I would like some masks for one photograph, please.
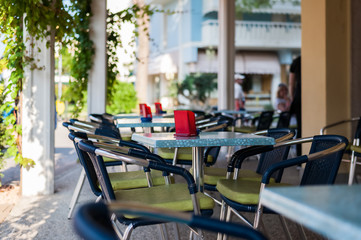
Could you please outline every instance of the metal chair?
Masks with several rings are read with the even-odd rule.
[[[289,184],[275,182],[271,180],[275,173],[281,171],[285,168],[305,163],[305,169],[299,185],[326,184],[333,184],[336,177],[344,150],[347,145],[348,141],[345,137],[334,135],[324,135],[300,139],[291,140],[278,143],[273,146],[269,146],[263,149],[261,148],[255,149],[254,153],[257,154],[262,152],[296,144],[312,142],[309,155],[306,155],[282,161],[271,165],[263,174],[261,182],[238,179],[224,179],[217,182],[217,191],[221,194],[222,202],[221,215],[219,219],[229,221],[232,213],[234,213],[250,226],[258,227],[260,218],[262,211],[258,205],[259,201],[259,196],[265,186],[269,187],[286,186]],[[241,214],[238,212],[252,212],[256,213],[254,225]],[[273,212],[266,209],[264,211],[271,214]],[[225,216],[227,206],[227,216]]]
[[[151,159],[148,153],[137,151],[137,157],[131,156],[122,152],[113,150],[109,150],[102,145],[88,141],[80,141],[78,145],[80,150],[88,154],[95,169],[96,174],[102,190],[104,200],[108,202],[113,201],[130,201],[145,204],[149,206],[155,206],[178,211],[186,212],[190,211],[197,215],[202,214],[209,216],[213,213],[214,204],[213,200],[201,193],[197,193],[195,182],[191,174],[182,168],[168,165],[161,158],[155,159]],[[135,164],[150,169],[162,171],[166,174],[165,179],[166,185],[156,186],[151,186],[147,188],[114,191],[112,187],[108,172],[104,163],[103,157],[111,158],[125,162]],[[113,218],[112,222],[118,235],[123,239],[129,239],[131,233],[136,227],[140,226],[163,223],[162,221],[157,221],[139,218],[135,218],[126,214]],[[170,184],[169,173],[178,175],[186,181],[186,184]],[[123,233],[116,227],[118,222],[127,226],[127,229]]]
[[[247,126],[235,127],[235,130],[233,130],[237,132],[248,133],[252,133],[252,132],[264,130],[269,129],[272,123],[273,119],[273,111],[265,111],[261,112],[260,116],[253,119],[252,121],[253,123],[257,122],[257,124],[253,126]]]
[[[229,163],[228,172],[226,168],[205,167],[204,172],[204,186],[205,190],[212,191],[217,191],[216,186],[218,181],[221,179],[231,178],[231,177],[235,176],[235,179],[244,179],[260,181],[262,177],[262,174],[266,171],[269,166],[273,164],[287,159],[289,151],[289,147],[279,148],[272,150],[274,151],[265,152],[261,153],[256,171],[241,169],[241,165],[244,159],[250,156],[253,156],[255,150],[261,147],[247,147],[249,148],[244,148],[234,153]],[[253,133],[257,135],[262,135],[275,138],[276,142],[280,142],[292,139],[295,134],[293,130],[288,129],[284,128],[285,129],[271,129],[257,132]],[[276,178],[276,182],[280,181],[282,175],[281,171]],[[215,202],[221,205],[221,202],[216,199],[214,199]],[[263,145],[261,148],[262,149],[266,148]],[[235,166],[235,169],[232,167]]]
[[[286,112],[281,112],[279,115],[277,124],[276,128],[289,128],[290,123],[291,115],[289,111],[284,111]]]
[[[101,202],[99,203],[92,203],[86,204],[80,207],[74,218],[73,224],[76,231],[80,237],[89,240],[96,240],[101,239],[108,240],[119,239],[111,224],[111,217],[113,213],[118,214],[127,214],[160,221],[170,221],[185,224],[193,228],[206,230],[217,233],[218,232],[239,238],[253,240],[265,240],[266,238],[259,232],[246,226],[232,223],[225,222],[192,214],[179,212],[137,204],[126,202],[113,202],[106,204]]]
[[[356,165],[360,165],[361,163],[357,162],[357,157],[361,156],[360,155],[357,151],[351,149],[359,149],[356,147],[360,146],[361,132],[361,117],[353,117],[355,118],[348,119],[333,123],[324,127],[320,130],[320,134],[323,135],[327,129],[328,129],[348,123],[352,123],[357,122],[357,125],[356,125],[354,137],[352,141],[347,148],[347,152],[351,150],[351,156],[349,172],[348,185],[352,185],[354,180],[355,175]],[[347,160],[342,160],[347,162],[349,161]]]
[[[74,125],[64,121],[63,126],[67,127],[71,134],[69,136],[73,143],[79,160],[83,167],[72,196],[69,206],[68,219],[70,219],[74,210],[75,206],[77,202],[84,183],[86,177],[87,177],[93,192],[97,196],[101,195],[101,192],[97,185],[94,173],[90,173],[87,167],[88,163],[86,159],[87,156],[83,156],[79,151],[77,145],[75,141],[75,137],[85,140],[90,139],[94,141],[98,141],[112,143],[116,145],[130,148],[134,148],[146,152],[150,152],[147,148],[141,145],[130,142],[125,141],[115,138],[111,137],[115,135],[113,131],[109,131],[109,129],[93,128],[88,128],[84,126]],[[120,161],[115,161],[111,159],[106,159],[106,166],[116,166],[121,165],[124,171],[127,171],[127,165]],[[141,177],[143,176],[133,172],[131,178],[135,179],[135,175]],[[134,186],[139,188],[139,184]],[[95,132],[101,135],[94,134]]]

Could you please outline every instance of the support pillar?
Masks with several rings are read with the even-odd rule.
[[[92,113],[96,113],[101,114],[105,112],[106,100],[107,80],[107,68],[106,45],[107,36],[106,31],[106,19],[107,17],[106,0],[96,0],[91,3],[92,14],[90,28],[90,37],[93,42],[95,50],[95,53],[93,57],[93,63],[92,68],[89,75],[88,88],[88,96],[87,100],[88,108],[88,114]]]
[[[218,110],[227,109],[234,109],[234,76],[235,54],[235,1],[219,0],[219,10],[218,14],[219,28],[219,35],[218,60],[219,69],[218,76]]]
[[[350,91],[350,0],[338,0],[331,1],[323,0],[317,1],[309,0],[302,0],[302,49],[301,49],[302,61],[302,136],[311,136],[319,133],[320,129],[324,126],[334,122],[349,118],[351,112]],[[333,133],[347,135],[350,133],[342,126],[338,129],[333,129]]]
[[[53,37],[49,48],[46,47],[46,41],[38,41],[31,37],[29,37],[25,31],[23,39],[30,39],[25,43],[29,55],[34,57],[37,66],[42,68],[42,70],[35,69],[31,70],[29,65],[25,70],[25,79],[23,87],[23,101],[21,113],[22,115],[22,153],[24,158],[30,158],[35,162],[35,166],[29,169],[22,168],[21,177],[22,196],[50,195],[54,193],[54,135],[55,113],[55,95],[54,72],[55,63],[54,56],[54,39]],[[38,52],[38,47],[42,52]],[[32,47],[31,43],[35,45]]]

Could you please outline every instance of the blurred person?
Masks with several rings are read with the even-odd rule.
[[[239,74],[235,74],[234,78],[235,80],[234,90],[235,104],[235,110],[245,110],[245,93],[244,95],[242,84],[244,79],[245,79],[244,75]]]
[[[301,56],[298,56],[298,57],[294,59],[292,63],[290,68],[289,81],[289,85],[290,95],[292,102],[290,108],[290,113],[295,115],[296,116],[297,124],[297,132],[296,136],[297,138],[301,138],[302,125],[301,121],[302,117],[301,112]],[[301,154],[301,145],[297,145],[297,155],[300,156]]]
[[[277,95],[274,108],[278,111],[284,112],[285,111],[289,111],[291,103],[291,100],[289,96],[288,87],[286,84],[282,83],[281,82],[278,86]]]

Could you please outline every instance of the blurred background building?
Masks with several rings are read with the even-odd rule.
[[[153,0],[148,2],[170,14],[160,12],[153,15],[150,21],[150,48],[148,68],[148,83],[147,102],[160,101],[166,105],[172,105],[169,91],[172,81],[182,81],[187,75],[195,73],[218,73],[217,48],[219,41],[218,18],[218,0]],[[300,1],[286,1],[276,0],[265,6],[243,6],[241,1],[236,1],[235,58],[235,72],[246,75],[243,87],[247,95],[246,109],[259,111],[272,106],[272,102],[276,94],[277,87],[280,82],[287,83],[289,65],[294,57],[299,55],[301,46],[301,12]],[[209,103],[213,105],[217,105],[216,92]],[[187,103],[185,99],[180,98],[180,102]]]

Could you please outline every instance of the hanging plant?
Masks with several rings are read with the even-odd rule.
[[[74,103],[74,108],[72,112],[73,117],[77,117],[84,107],[86,101],[87,85],[89,76],[89,72],[92,66],[92,59],[95,52],[93,44],[90,38],[90,19],[92,15],[91,12],[91,0],[86,0],[82,1],[72,0],[72,5],[71,9],[74,14],[73,18],[74,26],[74,33],[72,41],[72,47],[74,50],[74,54],[71,65],[71,80],[69,83],[69,87],[63,96],[63,99],[68,101]]]
[[[24,42],[29,41],[29,39],[24,39],[23,34],[24,31],[37,40],[46,39],[53,33],[56,41],[61,41],[64,37],[64,35],[69,33],[72,28],[72,24],[71,17],[65,8],[61,1],[49,1],[45,0],[41,1],[7,0],[0,0],[0,31],[3,38],[3,43],[7,45],[3,57],[6,61],[6,68],[12,73],[6,83],[2,82],[3,86],[0,99],[2,99],[0,109],[0,113],[19,112],[21,105],[21,95],[24,77],[24,68],[29,65],[31,69],[40,68],[43,66],[36,66],[36,59],[32,58],[26,50]],[[1,154],[0,155],[0,168],[4,159],[11,156],[15,156],[15,161],[24,167],[30,167],[35,163],[30,159],[22,158],[21,139],[21,119],[19,114],[8,114],[6,117],[0,116],[0,130],[3,135],[0,139]],[[40,51],[38,48],[34,51]]]

